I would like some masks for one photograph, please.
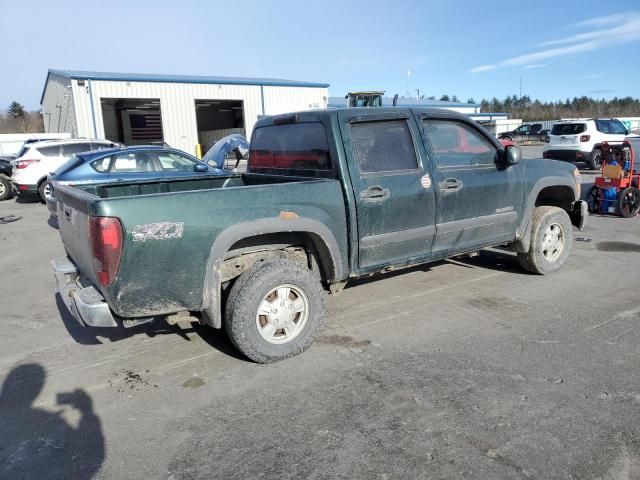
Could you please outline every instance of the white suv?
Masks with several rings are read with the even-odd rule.
[[[590,169],[600,169],[602,162],[600,144],[605,141],[614,143],[623,141],[629,132],[619,119],[584,119],[582,120],[566,120],[555,123],[545,140],[545,144],[543,148],[543,157],[546,158],[586,163]]]
[[[83,139],[74,139],[72,140],[55,140],[36,142],[24,145],[17,155],[16,159],[12,161],[12,172],[11,181],[18,193],[22,195],[37,194],[43,203],[45,200],[45,192],[47,188],[47,175],[55,170],[67,161],[82,152],[107,148],[120,147],[117,143],[103,140]]]

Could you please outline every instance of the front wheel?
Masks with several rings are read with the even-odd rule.
[[[629,187],[620,192],[619,197],[619,210],[621,214],[624,218],[630,218],[636,216],[640,210],[640,190],[633,187]]]
[[[257,264],[238,278],[230,291],[226,306],[225,329],[236,348],[249,358],[259,363],[271,363],[297,355],[309,348],[314,341],[324,321],[325,301],[325,294],[318,275],[302,265],[285,259],[281,259]]]
[[[571,221],[566,211],[557,207],[545,206],[535,208],[532,219],[531,241],[528,252],[517,254],[520,265],[529,272],[543,275],[551,273],[559,269],[564,263],[571,252],[573,240]]]

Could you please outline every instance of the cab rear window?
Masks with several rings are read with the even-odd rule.
[[[261,170],[292,171],[306,176],[315,172],[330,172],[332,168],[326,131],[323,125],[318,122],[266,126],[257,128],[254,132],[250,145],[249,160],[249,170]]]
[[[582,123],[564,123],[553,125],[551,132],[552,135],[576,135],[582,133],[586,131],[586,124]]]

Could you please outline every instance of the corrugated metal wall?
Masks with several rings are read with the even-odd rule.
[[[45,132],[50,133],[69,133],[73,137],[78,136],[78,132],[76,118],[74,100],[70,86],[72,80],[54,75],[49,75],[45,90],[41,107],[42,109]]]
[[[265,115],[271,115],[309,109],[326,108],[328,99],[328,89],[324,88],[304,88],[278,87],[264,86],[264,93]]]
[[[165,83],[153,82],[85,81],[85,87],[79,87],[74,79],[73,85],[79,136],[94,136],[93,127],[92,106],[95,119],[95,135],[99,138],[104,138],[104,129],[100,98],[137,98],[146,99],[159,98],[160,102],[164,139],[170,145],[191,153],[195,153],[195,146],[198,142],[195,104],[195,100],[243,100],[246,134],[250,136],[258,116],[262,113],[261,86]],[[329,90],[325,88],[279,87],[262,87],[264,94],[264,113],[268,115],[313,108],[325,108]]]

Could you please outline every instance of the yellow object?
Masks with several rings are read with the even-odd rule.
[[[202,145],[200,144],[196,144],[196,148],[195,149],[196,153],[196,157],[199,159],[203,158],[202,157]]]
[[[623,177],[623,170],[622,166],[618,165],[605,165],[603,169],[603,177],[608,178],[615,179],[619,179]]]

